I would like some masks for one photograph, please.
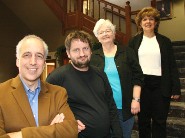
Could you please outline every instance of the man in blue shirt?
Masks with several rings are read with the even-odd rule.
[[[19,75],[16,77],[5,82],[0,84],[0,137],[7,138],[71,138],[76,138],[78,133],[77,124],[73,114],[68,105],[67,100],[67,94],[65,89],[61,87],[52,85],[46,82],[41,81],[40,78],[45,66],[45,62],[48,52],[48,47],[44,41],[41,38],[34,35],[28,35],[21,40],[18,44],[16,48],[16,64],[19,70]]]

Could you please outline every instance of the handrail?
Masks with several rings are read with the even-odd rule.
[[[125,12],[125,8],[118,6],[112,3],[108,2],[104,0],[96,0],[98,1],[105,4],[113,7],[119,10],[121,10]]]
[[[88,9],[85,9],[85,14],[83,5],[84,0],[44,0],[49,7],[54,11],[55,15],[59,18],[63,25],[63,32],[65,33],[66,30],[71,29],[83,29],[91,33],[95,24],[98,19],[103,18],[107,19],[108,17],[112,22],[114,25],[115,23],[114,22],[118,22],[116,23],[117,29],[117,38],[123,43],[127,43],[130,38],[132,33],[131,28],[131,24],[135,22],[134,21],[131,17],[132,15],[136,15],[139,11],[139,10],[135,11],[131,11],[130,3],[131,2],[127,1],[125,7],[121,7],[119,6],[104,0],[86,0]],[[61,6],[56,6],[57,4]],[[56,12],[60,12],[61,13],[56,13]]]

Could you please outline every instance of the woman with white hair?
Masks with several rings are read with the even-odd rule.
[[[98,49],[93,52],[91,60],[91,64],[98,67],[106,73],[110,83],[113,92],[113,96],[117,107],[120,120],[120,122],[123,132],[123,137],[126,138],[130,138],[134,122],[134,117],[132,116],[140,112],[140,96],[141,86],[143,82],[143,76],[142,71],[135,55],[132,49],[128,47],[120,46],[114,43],[116,30],[115,29],[115,25],[114,25],[109,21],[111,20],[100,19],[96,24],[93,31],[95,35],[101,44],[101,48]]]

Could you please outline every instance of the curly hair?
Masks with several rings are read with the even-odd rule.
[[[158,32],[158,28],[160,23],[160,15],[159,11],[155,8],[151,7],[144,7],[137,15],[135,19],[136,24],[138,28],[138,30],[139,32],[143,32],[143,30],[140,24],[141,24],[142,19],[146,16],[150,17],[154,17],[156,23],[157,23],[155,27],[154,32]]]

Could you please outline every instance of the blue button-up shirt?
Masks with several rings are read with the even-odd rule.
[[[25,90],[28,97],[29,102],[31,107],[34,118],[37,126],[39,126],[38,115],[38,98],[41,88],[40,83],[40,79],[38,82],[38,86],[37,87],[34,91],[30,90],[28,86],[26,85],[22,79],[21,80],[22,82]]]

